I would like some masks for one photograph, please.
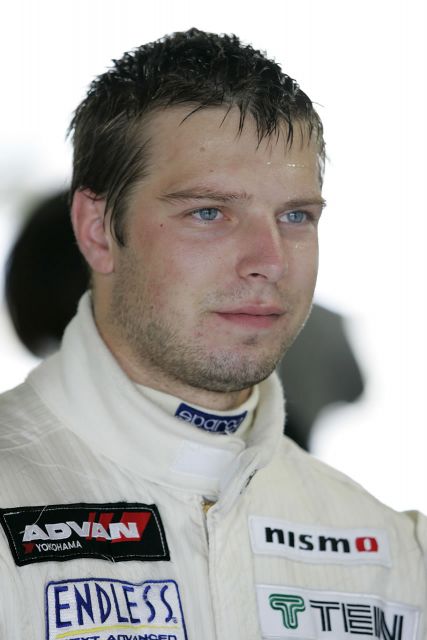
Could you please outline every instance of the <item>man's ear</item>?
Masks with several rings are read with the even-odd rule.
[[[114,270],[113,249],[113,240],[108,223],[105,219],[105,199],[96,197],[89,189],[80,191],[76,191],[74,195],[71,210],[71,217],[72,223],[79,248],[92,270],[97,273],[108,274]]]

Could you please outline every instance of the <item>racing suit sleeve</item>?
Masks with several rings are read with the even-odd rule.
[[[417,541],[423,553],[425,568],[427,574],[427,516],[422,513],[418,511],[405,511],[406,515],[411,519],[414,525],[414,534]]]

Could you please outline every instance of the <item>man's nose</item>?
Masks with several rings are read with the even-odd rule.
[[[240,244],[238,254],[240,256],[237,268],[239,276],[243,278],[263,278],[267,281],[272,282],[276,282],[286,275],[288,268],[288,259],[285,240],[276,220],[275,219],[265,220],[261,219],[245,225],[245,230],[240,239]]]

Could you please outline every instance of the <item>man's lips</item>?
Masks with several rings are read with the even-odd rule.
[[[271,327],[284,315],[285,311],[281,308],[274,306],[247,305],[236,308],[222,310],[215,312],[219,317],[228,322],[242,327],[262,329]]]
[[[217,313],[224,314],[238,314],[259,316],[278,315],[282,315],[286,312],[284,309],[278,306],[274,305],[262,305],[251,304],[232,308],[227,308],[218,310]]]

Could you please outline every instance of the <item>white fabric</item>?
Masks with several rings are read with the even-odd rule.
[[[343,640],[376,637],[397,640],[426,640],[427,632],[425,616],[427,605],[427,523],[421,514],[399,514],[379,503],[351,480],[309,456],[281,434],[284,420],[282,392],[275,374],[259,385],[259,404],[245,445],[235,434],[222,438],[172,417],[144,397],[128,379],[97,334],[87,296],[66,332],[61,351],[38,367],[24,384],[0,397],[0,507],[4,509],[23,506],[121,502],[155,504],[159,509],[170,551],[171,561],[137,561],[113,562],[96,558],[80,558],[62,562],[53,561],[16,566],[3,528],[0,533],[0,638],[22,640],[94,638],[165,640],[258,640],[262,638],[302,638],[302,628],[316,629],[314,638]],[[72,606],[62,593],[72,593],[72,585],[79,584],[93,594],[113,589],[111,580],[121,581],[136,599],[152,592],[156,608],[164,605],[155,585],[166,584],[174,612],[181,601],[185,632],[178,615],[174,633],[161,631],[104,629],[82,633],[65,627],[61,633],[52,634],[55,623],[72,615]],[[305,527],[316,547],[316,561],[312,561],[306,538],[293,543],[300,548],[288,555],[269,553],[269,541],[261,554],[251,539],[254,517],[263,523],[271,517],[274,543],[291,546],[291,528],[300,536]],[[309,595],[344,594],[331,632],[319,631],[317,610]],[[379,612],[371,632],[355,635],[340,629],[352,598],[360,603],[366,616]],[[372,541],[377,530],[388,539],[388,562],[372,563]],[[282,599],[296,593],[295,628],[286,627]],[[325,550],[328,534],[359,542],[347,553],[344,547]],[[203,496],[218,492],[218,502],[205,514]],[[268,635],[276,626],[282,635]],[[282,521],[285,542],[279,541]],[[391,628],[392,619],[404,629]],[[380,615],[388,615],[385,628]],[[273,593],[276,601],[264,598]]]
[[[239,416],[246,412],[246,415],[235,434],[239,438],[245,442],[254,420],[254,415],[259,399],[259,388],[257,384],[253,388],[247,400],[235,409],[224,411],[207,409],[199,405],[190,403],[192,408],[206,413],[228,418]],[[149,400],[160,408],[164,409],[170,415],[174,416],[180,404],[185,401],[176,397],[142,385],[137,385],[137,389]],[[225,434],[217,434],[221,437]]]

